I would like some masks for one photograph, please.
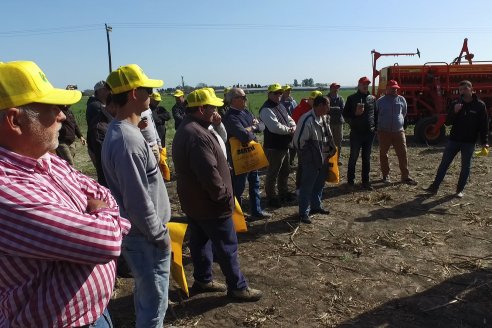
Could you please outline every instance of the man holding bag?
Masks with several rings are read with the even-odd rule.
[[[247,98],[244,92],[241,88],[231,88],[227,94],[226,97],[230,107],[223,118],[228,136],[236,138],[243,144],[247,144],[251,141],[258,141],[254,132],[262,132],[265,128],[263,123],[259,122],[246,107]],[[233,183],[233,191],[235,195],[242,207],[241,197],[244,191],[247,179],[249,185],[250,217],[260,219],[271,217],[271,214],[262,210],[260,202],[259,179],[258,170],[254,170],[249,172],[241,174],[237,174],[233,171],[232,177]],[[231,152],[231,148],[228,142],[227,147],[229,153]],[[232,156],[227,156],[231,161],[231,166],[233,166],[232,161]]]
[[[330,109],[330,103],[328,98],[324,96],[317,96],[314,100],[312,110],[304,114],[300,119],[293,140],[294,145],[297,149],[299,154],[299,160],[303,167],[303,172],[301,180],[299,198],[299,220],[304,223],[311,224],[310,214],[329,214],[329,211],[322,208],[321,203],[323,187],[328,175],[328,159],[336,154],[336,148],[330,128],[329,121],[327,115]]]

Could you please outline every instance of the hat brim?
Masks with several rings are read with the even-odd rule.
[[[162,87],[164,83],[163,80],[149,79],[140,87],[151,88],[157,88]]]
[[[278,88],[278,89],[269,90],[268,92],[270,93],[274,93],[279,91],[283,91],[283,89],[282,88]]]
[[[218,98],[213,98],[209,100],[206,105],[217,106],[217,107],[225,105],[224,104],[224,103],[222,99]]]
[[[55,88],[48,93],[48,94],[41,98],[32,102],[47,104],[58,105],[71,105],[78,102],[81,98],[82,95],[80,91],[76,90],[71,90],[59,89]]]

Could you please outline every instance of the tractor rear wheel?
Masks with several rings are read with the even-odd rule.
[[[444,125],[441,126],[437,132],[433,132],[433,131],[438,120],[438,118],[434,116],[432,117],[427,117],[423,118],[416,123],[414,130],[414,134],[418,141],[424,143],[432,145],[439,144],[445,139],[446,129]]]

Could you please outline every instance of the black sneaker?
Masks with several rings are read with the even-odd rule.
[[[286,203],[288,203],[293,202],[297,200],[297,196],[293,193],[288,193],[280,196],[280,201]]]
[[[280,200],[277,198],[272,198],[268,200],[268,206],[274,208],[280,208],[282,206]]]
[[[272,217],[272,214],[268,212],[264,211],[263,211],[260,213],[251,215],[250,218],[252,220],[256,220],[267,219]]]
[[[322,209],[324,208],[320,208],[318,209],[314,209],[310,210],[310,214],[321,214],[326,215],[330,214],[330,211],[328,210]]]
[[[439,187],[437,185],[433,184],[430,185],[430,186],[424,189],[426,191],[432,194],[437,194]]]
[[[300,216],[299,218],[300,222],[307,224],[311,224],[312,222],[312,220],[308,217],[310,216]]]
[[[374,189],[371,184],[370,182],[365,182],[363,183],[362,184],[362,189],[369,191],[375,190]]]

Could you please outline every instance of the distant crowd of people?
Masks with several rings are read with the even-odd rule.
[[[344,99],[339,95],[340,83],[331,83],[328,95],[316,90],[298,104],[291,96],[292,87],[275,83],[270,85],[257,118],[249,109],[245,91],[237,87],[228,89],[223,100],[210,88],[198,89],[186,95],[179,89],[174,94],[176,102],[170,113],[160,105],[161,95],[153,90],[162,87],[163,80],[150,79],[136,63],[120,67],[94,85],[94,96],[89,98],[86,112],[87,138],[83,137],[69,106],[82,99],[78,90],[54,88],[39,67],[31,61],[0,63],[0,283],[0,327],[113,327],[107,307],[114,287],[118,258],[122,255],[135,281],[134,300],[137,327],[162,327],[167,307],[171,256],[169,231],[166,225],[171,217],[170,199],[159,167],[160,155],[166,144],[166,122],[173,118],[176,132],[172,141],[172,152],[180,206],[187,218],[194,282],[191,289],[194,293],[223,292],[232,299],[240,301],[258,301],[264,293],[251,287],[241,270],[238,257],[238,242],[232,218],[236,198],[244,206],[243,195],[247,181],[249,189],[249,220],[267,219],[273,215],[263,207],[274,209],[298,202],[299,223],[310,224],[314,214],[326,215],[330,213],[323,198],[323,191],[330,169],[329,160],[342,166],[343,127],[346,122],[350,128],[346,179],[348,188],[355,188],[357,159],[362,153],[361,188],[372,191],[370,159],[374,138],[378,136],[381,177],[383,183],[391,182],[388,152],[393,146],[398,159],[401,182],[410,185],[418,184],[410,175],[404,124],[407,108],[405,98],[398,94],[398,81],[388,81],[385,95],[377,99],[368,92],[369,78],[360,77],[356,92]],[[450,105],[446,123],[453,127],[434,181],[426,190],[436,193],[454,156],[461,152],[461,170],[455,196],[463,198],[477,138],[484,149],[488,149],[488,121],[486,105],[474,94],[471,81],[463,81],[458,84],[459,99]],[[233,168],[230,138],[237,138],[243,146],[257,140],[263,132],[263,149],[268,161],[264,183],[265,201],[262,205],[258,170],[236,173]],[[74,169],[74,143],[77,138],[86,145],[97,174],[97,182]],[[295,190],[289,189],[290,166],[295,155],[298,159]],[[211,264],[216,261],[225,277],[225,284],[214,279]]]

